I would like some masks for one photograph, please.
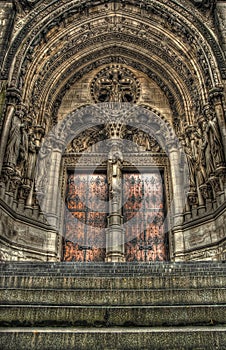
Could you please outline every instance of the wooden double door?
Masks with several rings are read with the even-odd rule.
[[[125,245],[124,249],[126,261],[130,262],[135,261],[162,261],[167,260],[167,229],[165,221],[165,206],[163,173],[153,171],[137,172],[123,171],[122,176],[122,204],[121,213],[123,217],[123,226],[125,234]],[[81,172],[79,173],[68,173],[65,207],[65,231],[63,252],[63,260],[79,262],[105,261],[106,247],[106,230],[108,226],[109,194],[107,176],[103,171],[92,175],[87,172]]]

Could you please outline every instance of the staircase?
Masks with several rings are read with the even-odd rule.
[[[0,267],[1,272],[0,277],[1,284],[0,293],[0,348],[4,350],[36,349],[43,350],[56,350],[103,349],[107,350],[124,349],[175,349],[179,350],[188,349],[226,349],[226,265],[222,263],[91,263],[53,263],[3,262]]]

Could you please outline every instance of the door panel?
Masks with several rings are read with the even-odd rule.
[[[162,261],[167,260],[167,244],[164,221],[165,217],[163,181],[161,173],[151,173],[123,173],[123,212],[125,227],[125,245],[126,261]]]
[[[70,174],[68,177],[66,201],[65,229],[64,256],[64,261],[104,261],[105,257],[106,246],[105,237],[105,230],[107,222],[107,215],[108,207],[107,203],[108,197],[108,192],[107,179],[105,174]]]

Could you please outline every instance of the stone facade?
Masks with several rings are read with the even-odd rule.
[[[62,237],[64,233],[64,209],[67,174],[72,168],[87,169],[93,164],[100,165],[109,172],[110,155],[125,136],[125,130],[135,131],[131,127],[140,127],[144,139],[148,133],[156,137],[160,148],[157,152],[155,146],[147,147],[141,142],[137,150],[131,150],[129,162],[118,156],[118,168],[128,167],[128,163],[145,168],[158,168],[163,171],[166,197],[169,250],[170,261],[225,260],[226,176],[225,153],[226,149],[225,98],[226,66],[225,61],[226,39],[225,35],[226,1],[193,1],[185,0],[165,1],[131,0],[121,1],[99,0],[95,1],[75,0],[54,1],[42,0],[0,1],[0,23],[2,27],[0,42],[1,61],[0,92],[0,120],[1,134],[0,157],[0,260],[62,261]],[[111,142],[107,157],[92,148],[89,153],[84,152],[91,134],[96,144],[101,141],[104,131],[111,130],[107,137]],[[110,231],[119,241],[124,236],[120,228],[120,209],[111,208],[109,221],[117,222],[120,239]],[[79,147],[75,150],[69,151],[73,140]],[[107,261],[114,261],[115,253],[110,252]],[[95,133],[93,128],[102,124],[102,130]],[[81,138],[84,132],[88,132],[86,140]],[[119,260],[124,260],[122,249]],[[124,122],[117,123],[120,115]],[[115,181],[111,176],[109,186]],[[120,145],[117,154],[121,152]]]

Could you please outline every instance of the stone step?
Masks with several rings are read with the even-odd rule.
[[[62,289],[31,289],[16,289],[10,289],[0,288],[0,299],[3,304],[8,304],[59,305],[192,305],[199,304],[203,305],[212,304],[226,304],[226,288],[214,288],[184,289],[117,289],[105,289],[90,289],[88,284],[86,289],[78,289],[74,290]]]
[[[73,290],[80,289],[110,289],[110,290],[117,289],[174,289],[184,289],[192,288],[190,289],[209,288],[221,288],[226,286],[226,275],[222,276],[217,276],[215,275],[211,276],[207,275],[203,276],[188,276],[184,275],[178,276],[172,275],[138,276],[130,276],[132,277],[124,276],[123,278],[118,276],[105,277],[95,276],[90,277],[86,276],[81,277],[73,276],[40,276],[16,276],[2,275],[0,278],[0,286],[3,288],[42,289],[69,289]]]
[[[181,271],[172,273],[167,271],[163,272],[159,271],[158,273],[154,273],[147,271],[142,271],[135,273],[131,273],[128,271],[122,272],[124,271],[100,271],[102,270],[96,271],[88,271],[82,270],[78,271],[60,270],[51,270],[47,269],[46,271],[31,271],[33,270],[27,271],[15,271],[0,272],[1,275],[10,276],[55,276],[67,277],[74,276],[81,277],[85,276],[90,277],[96,276],[97,277],[112,277],[116,276],[120,277],[145,276],[176,276],[185,275],[189,277],[192,276],[225,276],[226,272],[218,271],[198,271],[200,272],[195,271],[191,272]]]
[[[0,264],[0,273],[4,275],[24,275],[42,276],[54,275],[71,276],[69,275],[78,276],[131,276],[142,276],[149,275],[147,276],[164,275],[196,275],[200,276],[213,275],[217,275],[226,276],[226,264],[212,263],[156,263],[33,263],[23,262],[15,264],[9,262]]]
[[[226,328],[219,326],[210,326],[208,327],[173,327],[151,328],[144,327],[132,328],[123,328],[119,327],[115,328],[50,328],[40,328],[36,327],[32,328],[0,328],[0,344],[4,345],[3,350],[22,350],[26,349],[33,350],[85,350],[89,349],[102,350],[117,350],[121,349],[126,350],[149,349],[162,350],[162,349],[179,350],[222,350],[226,348]]]
[[[128,306],[55,306],[7,305],[0,305],[0,326],[33,327],[53,326],[64,327],[78,326],[95,327],[111,326],[136,327],[180,326],[209,325],[221,325],[226,324],[226,305],[212,305],[166,306],[142,306],[140,305]]]

